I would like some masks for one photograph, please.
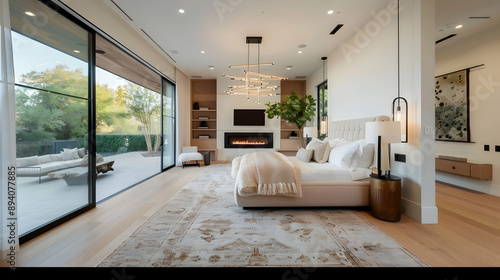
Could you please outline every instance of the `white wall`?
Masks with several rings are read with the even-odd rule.
[[[476,143],[455,143],[436,141],[436,155],[446,155],[464,157],[473,162],[493,164],[493,181],[480,181],[438,172],[436,174],[436,179],[441,181],[482,192],[500,196],[500,153],[495,152],[495,145],[500,145],[500,131],[495,121],[500,119],[500,68],[500,58],[498,54],[500,47],[500,25],[477,34],[457,41],[452,44],[436,50],[436,76],[473,66],[485,64],[483,67],[471,69],[470,76],[470,115],[471,141]],[[484,151],[484,145],[490,145],[490,151]]]
[[[392,144],[391,151],[407,155],[407,163],[394,162],[391,154],[392,173],[402,177],[402,202],[406,215],[423,223],[437,223],[437,209],[435,205],[434,137],[423,133],[424,126],[434,126],[434,105],[433,96],[425,93],[433,93],[434,78],[434,2],[425,0],[401,0],[400,44],[401,64],[401,95],[409,101],[409,144]],[[392,100],[398,95],[397,70],[398,65],[397,58],[398,47],[397,32],[397,1],[391,1],[386,9],[382,10],[355,35],[328,56],[328,108],[330,121],[381,115],[392,116]]]
[[[176,98],[177,108],[176,114],[177,128],[176,151],[176,159],[178,156],[181,152],[183,146],[190,146],[190,112],[191,105],[190,84],[190,80],[185,74],[178,70],[176,72],[176,85],[177,93]],[[182,166],[181,163],[176,161],[176,166]]]

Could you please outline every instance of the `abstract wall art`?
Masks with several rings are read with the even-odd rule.
[[[435,141],[442,141],[465,142],[470,142],[470,127],[469,104],[469,69],[459,71],[435,77]]]

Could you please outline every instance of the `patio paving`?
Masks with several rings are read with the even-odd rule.
[[[62,216],[69,212],[84,206],[88,203],[88,191],[87,184],[68,186],[63,179],[55,178],[51,178],[47,176],[43,176],[39,185],[38,178],[22,177],[17,177],[18,187],[18,192],[17,197],[18,205],[19,235],[23,234]],[[161,158],[157,156],[150,157],[141,155],[141,152],[132,152],[115,155],[104,156],[105,161],[115,160],[113,167],[114,171],[110,171],[104,174],[98,174],[96,182],[96,200],[99,202],[147,178],[157,174],[161,171]]]

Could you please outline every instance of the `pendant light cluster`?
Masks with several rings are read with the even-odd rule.
[[[241,65],[230,65],[229,68],[247,68],[243,71],[245,76],[240,76],[223,74],[223,76],[235,80],[244,82],[244,85],[234,86],[230,86],[228,91],[225,92],[231,95],[247,95],[247,101],[249,101],[251,95],[257,95],[259,105],[261,96],[271,96],[279,93],[277,91],[280,86],[276,85],[271,85],[271,81],[278,81],[286,79],[288,78],[284,77],[260,72],[260,66],[270,66],[275,64],[273,63],[260,63],[260,45],[262,41],[262,37],[246,37],[246,41],[248,48],[247,64]],[[258,44],[258,56],[257,63],[253,64],[250,64],[250,44]]]

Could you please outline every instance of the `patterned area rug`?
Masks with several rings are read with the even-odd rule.
[[[288,266],[311,267],[424,267],[428,265],[353,210],[349,209],[323,208],[304,208],[257,209],[245,210],[235,205],[234,198],[234,181],[230,175],[230,164],[210,166],[176,194],[105,259],[98,266],[103,267],[284,267]]]

